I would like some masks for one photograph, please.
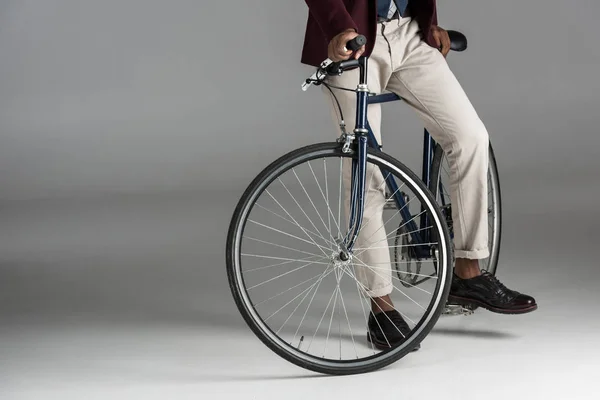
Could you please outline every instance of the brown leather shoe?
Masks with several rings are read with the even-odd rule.
[[[448,300],[448,303],[469,306],[479,306],[496,313],[507,314],[521,314],[530,312],[537,309],[537,303],[533,297],[509,289],[505,286],[493,275],[486,271],[482,271],[482,275],[469,279],[462,279],[454,275]]]

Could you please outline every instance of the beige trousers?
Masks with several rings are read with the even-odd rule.
[[[455,257],[459,258],[480,259],[489,257],[488,243],[487,188],[488,152],[488,134],[484,125],[440,52],[422,41],[416,21],[409,17],[378,24],[376,42],[368,63],[368,87],[371,92],[380,93],[387,90],[399,95],[415,110],[434,139],[444,149],[450,169],[450,191],[453,217]],[[360,260],[373,268],[361,267],[361,263],[356,263],[358,279],[368,288],[370,297],[380,297],[393,292],[390,251],[382,246],[387,234],[383,225],[383,208],[385,201],[385,186],[380,172],[367,169],[367,197],[362,230],[356,242],[356,248],[375,247],[360,254]],[[340,103],[348,131],[354,130],[356,103],[356,93],[332,89]],[[355,69],[338,76],[328,78],[328,83],[345,88],[357,88],[359,71]],[[381,109],[379,103],[368,107],[368,120],[376,138],[381,145]],[[347,201],[350,193],[350,162],[344,165],[344,178]],[[339,113],[332,97],[328,101],[339,135]],[[322,88],[331,97],[329,90]]]

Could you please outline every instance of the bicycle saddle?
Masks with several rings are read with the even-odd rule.
[[[449,30],[447,30],[451,43],[451,50],[460,52],[466,50],[467,46],[467,40],[465,35],[457,31]]]

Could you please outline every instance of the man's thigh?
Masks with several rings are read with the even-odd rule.
[[[479,117],[463,89],[451,70],[442,54],[421,40],[412,39],[406,40],[402,64],[393,72],[386,89],[399,94],[416,111],[435,140],[446,149],[451,149],[463,140],[468,140],[471,135],[479,136],[487,134]]]

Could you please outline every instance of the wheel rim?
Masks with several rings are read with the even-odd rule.
[[[406,342],[383,352],[377,351],[371,343],[365,352],[364,338],[368,309],[362,285],[356,278],[356,266],[364,267],[359,254],[367,249],[355,248],[356,257],[348,264],[336,263],[333,254],[338,250],[335,246],[333,231],[343,235],[342,210],[338,205],[337,214],[331,209],[333,204],[329,199],[331,189],[329,183],[319,184],[319,175],[328,176],[327,168],[335,164],[327,161],[337,159],[341,169],[341,158],[330,149],[282,164],[275,170],[256,189],[241,210],[239,220],[244,222],[236,228],[233,249],[234,267],[232,271],[243,309],[249,315],[251,324],[281,352],[301,360],[305,360],[326,368],[350,368],[363,367],[384,358],[390,358],[407,351],[416,341],[437,314],[443,295],[443,286],[434,280],[435,290],[421,318],[415,322],[408,314],[403,316],[415,324]],[[285,251],[292,251],[292,246],[244,235],[250,224],[265,229],[273,230],[272,226],[256,221],[252,214],[256,207],[266,210],[275,218],[298,224],[298,215],[303,215],[308,223],[304,237],[275,228],[277,235],[301,242],[315,242],[319,233],[321,242],[314,243],[311,251],[294,248],[304,253],[302,258],[277,256],[255,257],[265,255],[246,252],[244,247],[248,240]],[[301,183],[299,168],[302,164],[310,172],[305,175],[313,178],[316,183],[312,186],[328,205],[327,211],[315,218],[305,209],[302,213],[293,214],[268,187],[274,182],[281,183],[282,193],[287,193],[294,203],[301,209],[296,193],[307,193],[308,185],[298,185],[294,194],[281,174],[292,171],[292,177]],[[337,283],[320,318],[312,321],[318,325],[312,337],[302,335],[299,331],[320,287],[327,278]],[[312,269],[320,272],[306,279],[297,279],[295,285],[285,285],[265,296],[252,298],[255,289],[288,276],[299,275],[299,271]],[[383,165],[423,197],[429,209],[433,206],[412,178],[386,160],[370,155],[369,161]],[[249,273],[273,269],[286,264],[299,266],[287,270],[285,274],[265,280],[250,283]],[[304,316],[293,335],[286,325],[292,319],[298,319],[294,314],[308,298]],[[283,294],[289,294],[290,300],[281,307],[271,307],[270,312],[262,312],[258,309]],[[344,280],[355,284],[355,299],[349,300],[342,291],[340,282]],[[330,356],[332,327],[337,329],[339,350],[337,359]],[[272,260],[270,264],[251,267],[244,272],[242,265],[247,264],[249,259],[262,258]],[[259,203],[265,194],[280,206],[276,217],[272,209]],[[355,328],[348,315],[350,306],[354,315],[361,310],[357,319],[362,319],[362,330]],[[448,266],[446,260],[440,269],[437,278],[442,284],[447,278]],[[344,347],[352,343],[355,357],[348,357],[348,347],[342,350],[343,334],[347,335]],[[440,237],[445,237],[437,214],[431,213],[431,217],[440,231]],[[315,341],[322,324],[328,325],[327,334]],[[285,318],[275,316],[286,307],[294,311]],[[308,206],[316,206],[316,199],[307,194]],[[321,355],[310,350],[318,346],[325,344]],[[322,158],[323,169],[319,171],[315,162],[316,158]],[[447,255],[446,243],[440,243],[442,254]],[[343,316],[347,322],[348,330],[340,326]],[[362,342],[360,355],[357,349],[357,341]],[[284,324],[268,324],[275,319]],[[332,253],[327,262],[328,249]]]

